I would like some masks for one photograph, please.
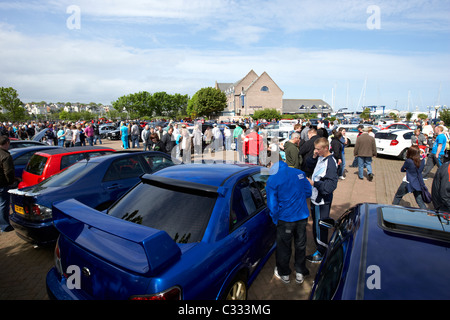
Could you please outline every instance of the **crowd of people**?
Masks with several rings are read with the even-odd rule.
[[[138,122],[121,122],[120,128],[123,149],[140,148],[141,141],[144,149],[165,152],[181,159],[186,163],[191,162],[192,156],[201,155],[206,152],[237,150],[238,161],[269,166],[269,175],[266,186],[267,204],[272,219],[277,228],[277,241],[275,277],[288,284],[291,271],[289,265],[293,240],[295,254],[294,263],[296,283],[302,283],[305,276],[309,274],[305,261],[319,264],[327,248],[328,238],[328,229],[319,224],[320,220],[329,218],[334,194],[339,180],[345,180],[345,150],[348,145],[345,129],[338,127],[336,123],[323,123],[316,127],[310,125],[298,123],[294,125],[287,141],[281,145],[275,138],[268,143],[261,126],[254,122],[237,122],[232,132],[227,128],[220,130],[217,123],[202,129],[201,123],[196,124],[191,134],[186,124],[170,122],[167,127],[146,125],[141,131]],[[432,202],[436,211],[450,212],[450,172],[448,154],[450,147],[450,139],[448,129],[442,124],[434,126],[420,123],[411,139],[411,146],[408,150],[405,161],[401,169],[405,176],[393,198],[392,204],[397,205],[406,194],[412,193],[420,209],[428,209],[426,203]],[[10,137],[21,139],[28,139],[43,129],[47,128],[45,139],[50,143],[67,147],[95,144],[100,137],[98,130],[99,122],[69,123],[19,125],[3,125],[0,129],[0,157],[2,169],[0,175],[0,209],[2,213],[0,220],[2,231],[8,231],[7,216],[7,190],[15,180],[11,168],[12,161],[8,151]],[[354,161],[351,166],[358,167],[358,179],[364,179],[364,169],[369,182],[374,180],[372,160],[377,154],[375,139],[369,127],[359,126],[360,131],[353,150]],[[312,219],[313,233],[316,249],[312,254],[306,256],[306,226],[310,215]],[[431,194],[427,190],[424,182],[435,165],[438,169],[433,178]],[[327,126],[332,126],[332,135],[328,136]]]
[[[50,145],[54,145],[64,147],[84,146],[88,145],[92,146],[98,143],[102,144],[99,128],[103,121],[62,122],[53,122],[45,121],[47,122],[15,123],[0,123],[0,135],[4,135],[13,138],[21,140],[30,140],[37,134],[46,128],[45,134],[41,140],[44,141]]]
[[[275,277],[286,283],[290,282],[291,270],[289,266],[293,240],[295,277],[296,283],[302,283],[304,278],[309,272],[306,266],[306,261],[313,263],[321,262],[328,244],[328,228],[321,225],[319,221],[329,218],[334,192],[337,187],[339,179],[344,179],[345,156],[344,149],[347,145],[344,129],[333,130],[330,141],[324,137],[318,137],[316,128],[302,127],[296,125],[290,139],[284,145],[285,158],[271,163],[271,172],[266,185],[267,202],[273,222],[277,225],[277,241]],[[405,176],[393,198],[392,204],[398,205],[405,194],[412,193],[420,209],[429,209],[425,203],[432,203],[436,212],[450,213],[450,171],[448,155],[450,144],[448,129],[441,123],[433,127],[428,123],[424,126],[419,125],[411,139],[412,146],[408,150],[401,172],[405,172]],[[363,171],[367,170],[368,181],[373,181],[372,158],[377,155],[375,138],[369,127],[359,126],[360,131],[353,152],[355,159],[353,167],[358,167],[358,179],[364,179]],[[306,225],[310,215],[312,219],[313,235],[316,251],[306,257]],[[434,176],[431,195],[425,185],[424,180],[435,165],[439,168]],[[422,137],[424,131],[429,138]],[[427,130],[429,125],[432,131]],[[309,209],[307,200],[309,197]]]

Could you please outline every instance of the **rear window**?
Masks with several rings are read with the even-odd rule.
[[[103,155],[112,153],[114,151],[98,151],[94,152],[87,152],[70,154],[63,156],[62,155],[60,167],[61,170],[68,167],[77,162],[85,159]]]
[[[112,216],[159,230],[166,231],[176,243],[191,243],[201,241],[211,215],[217,197],[210,197],[186,191],[174,190],[158,187],[144,183],[140,183],[119,201],[111,207],[108,213]]]
[[[78,180],[84,176],[90,171],[100,163],[84,162],[79,162],[68,168],[52,176],[40,183],[40,186],[51,187],[58,187],[65,186],[69,185]]]
[[[377,139],[388,140],[395,140],[397,137],[397,135],[392,133],[379,132],[375,134],[375,138]]]
[[[31,157],[25,170],[26,171],[32,174],[37,175],[42,175],[43,171],[48,160],[48,158],[40,155],[35,154]]]

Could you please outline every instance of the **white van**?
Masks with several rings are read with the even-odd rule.
[[[279,128],[282,129],[286,129],[286,128],[294,130],[294,125],[298,123],[298,121],[296,120],[279,120]]]

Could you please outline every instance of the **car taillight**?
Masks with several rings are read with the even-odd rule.
[[[155,300],[153,301],[162,300],[181,300],[181,288],[177,287],[174,287],[162,292],[154,294],[144,295],[137,295],[130,297],[130,300]]]
[[[62,277],[63,275],[62,266],[61,262],[61,258],[59,246],[59,238],[56,244],[54,252],[54,257],[55,267],[58,272]]]
[[[394,139],[395,140],[392,140],[390,144],[391,146],[395,146],[399,144],[399,141]]]
[[[52,216],[52,209],[38,204],[33,204],[31,208],[31,213],[36,217],[42,220],[51,218]]]

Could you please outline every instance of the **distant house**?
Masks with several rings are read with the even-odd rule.
[[[256,111],[262,109],[275,109],[282,112],[282,102],[283,92],[266,72],[263,72],[259,77],[252,69],[244,78],[234,83],[220,83],[216,82],[215,88],[224,92],[227,97],[227,106],[221,115],[227,117],[252,115]]]
[[[324,101],[320,99],[283,99],[283,114],[296,114],[315,113],[323,115],[324,114],[329,114],[333,111],[330,105]]]
[[[227,99],[227,106],[220,116],[228,118],[253,115],[257,110],[266,109],[276,109],[282,114],[302,114],[309,113],[328,114],[332,112],[331,106],[323,100],[315,99],[283,99],[284,93],[268,74],[264,71],[259,77],[252,69],[245,77],[234,83],[215,83],[215,88],[225,92]]]

